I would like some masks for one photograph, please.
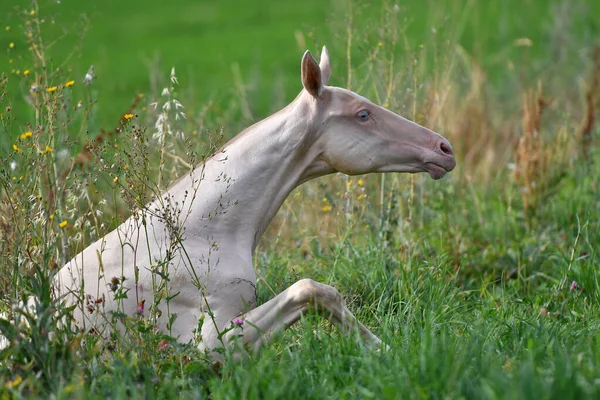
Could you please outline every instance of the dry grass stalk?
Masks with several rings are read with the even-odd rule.
[[[476,177],[478,181],[488,181],[496,169],[492,167],[502,156],[502,143],[506,143],[505,135],[500,136],[498,127],[494,125],[492,120],[494,108],[487,97],[484,89],[487,83],[487,74],[469,57],[467,67],[469,72],[469,85],[465,94],[461,89],[461,85],[457,83],[455,76],[449,76],[429,92],[431,107],[427,113],[427,119],[425,125],[446,135],[452,143],[455,152],[459,158],[459,165],[463,173],[457,174],[456,179],[471,177]]]
[[[475,170],[484,160],[486,153],[486,147],[489,147],[493,142],[493,138],[489,136],[493,134],[494,130],[490,125],[488,118],[489,112],[483,89],[487,79],[485,73],[476,63],[472,62],[470,85],[469,91],[463,102],[456,100],[454,103],[462,106],[457,115],[462,115],[462,118],[457,118],[456,122],[458,125],[458,140],[454,140],[454,145],[459,147],[458,151],[464,156],[463,160],[464,168]]]
[[[592,58],[592,67],[590,83],[585,95],[586,110],[578,134],[578,138],[582,154],[587,157],[590,148],[592,144],[592,133],[594,128],[595,116],[595,110],[598,93],[600,92],[600,46],[596,46]]]
[[[519,186],[524,208],[527,212],[536,204],[539,199],[539,195],[543,192],[543,184],[548,167],[548,158],[545,145],[544,140],[541,134],[541,128],[542,112],[551,102],[543,98],[541,81],[539,83],[536,91],[530,90],[523,96],[522,136],[519,140],[515,154],[515,165],[514,176],[516,181]]]

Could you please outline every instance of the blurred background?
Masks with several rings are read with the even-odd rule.
[[[333,68],[332,85],[348,86],[347,46],[352,48],[351,63],[357,67],[364,63],[378,43],[384,45],[387,55],[393,54],[398,73],[416,58],[425,65],[420,80],[449,66],[433,60],[451,51],[456,58],[459,50],[484,72],[488,84],[500,88],[516,80],[522,84],[541,75],[566,74],[565,67],[582,68],[581,59],[589,56],[589,47],[598,34],[600,2],[579,0],[568,1],[524,0],[489,1],[455,0],[430,1],[410,0],[396,3],[388,1],[305,0],[301,2],[228,0],[221,2],[173,0],[167,2],[134,0],[125,2],[115,0],[95,1],[54,0],[40,3],[40,14],[44,16],[41,28],[52,42],[46,43],[51,62],[49,68],[59,68],[70,54],[68,69],[73,78],[79,83],[92,64],[95,72],[98,106],[95,112],[98,125],[114,124],[118,115],[126,109],[136,95],[156,88],[158,78],[174,66],[188,98],[190,116],[210,100],[215,107],[227,107],[232,98],[244,95],[248,101],[245,119],[259,120],[291,101],[300,90],[299,67],[301,55],[306,48],[316,52],[326,43],[332,56]],[[0,70],[11,73],[32,68],[27,40],[23,34],[24,14],[32,10],[26,0],[3,0],[2,30],[0,34]],[[24,104],[16,102],[14,112],[25,118]],[[229,123],[238,128],[248,123],[238,116]],[[20,89],[27,95],[28,82],[21,82]],[[392,35],[397,35],[394,49],[389,48]],[[352,42],[348,42],[348,31],[354,32]],[[363,94],[371,95],[368,86]]]

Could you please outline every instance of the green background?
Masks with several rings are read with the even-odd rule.
[[[97,116],[99,125],[114,124],[137,94],[152,91],[151,76],[156,69],[164,77],[174,65],[182,85],[196,104],[191,104],[191,114],[210,99],[218,105],[227,103],[235,94],[233,69],[237,65],[249,96],[254,118],[260,119],[294,98],[300,89],[299,68],[302,51],[295,36],[300,32],[312,51],[327,43],[333,58],[332,84],[344,86],[346,74],[345,52],[348,3],[343,1],[221,1],[89,1],[62,0],[43,3],[40,14],[46,17],[43,27],[48,37],[58,37],[64,29],[67,33],[49,51],[57,64],[76,48],[75,58],[70,62],[73,78],[79,83],[90,65],[94,65],[97,78],[94,85],[99,101]],[[538,73],[549,68],[548,59],[565,56],[557,46],[568,48],[569,58],[595,37],[600,21],[600,1],[576,1],[566,8],[564,2],[539,0],[475,1],[427,1],[411,0],[400,2],[400,29],[405,30],[408,40],[396,56],[401,60],[430,40],[434,28],[439,36],[458,43],[483,66],[491,76],[492,84],[502,85],[507,63],[510,59],[520,60],[527,53],[528,70]],[[22,19],[18,9],[29,9],[26,1],[3,0],[2,26],[11,26],[11,31],[0,30],[0,71],[29,68],[29,56],[21,29]],[[370,1],[355,9],[353,24],[358,32],[377,25],[386,11],[381,1]],[[353,62],[360,62],[366,53],[360,37],[354,39]],[[534,46],[524,49],[513,45],[515,39],[530,38]],[[17,116],[25,117],[27,105],[16,102],[13,109]],[[11,79],[12,88],[28,87],[17,79]],[[559,36],[562,30],[568,31],[563,44]],[[8,49],[10,42],[15,43],[16,49]],[[555,47],[547,46],[551,40]]]

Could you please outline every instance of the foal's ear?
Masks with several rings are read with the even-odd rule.
[[[326,47],[327,46],[323,46],[321,54],[320,63],[321,75],[321,79],[323,86],[327,86],[330,77],[331,71],[329,55],[328,51]]]
[[[307,50],[304,54],[301,65],[301,73],[302,83],[304,87],[313,97],[317,97],[322,93],[323,87],[321,69],[313,57],[311,53]]]

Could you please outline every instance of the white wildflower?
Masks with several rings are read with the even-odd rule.
[[[173,67],[171,71],[170,78],[171,82],[178,85],[178,81],[176,76],[175,73],[175,67]]]
[[[83,81],[86,85],[90,85],[92,82],[94,78],[94,66],[92,65],[87,72],[84,77]]]
[[[164,88],[161,93],[161,97],[167,97],[161,107],[155,123],[155,131],[152,137],[158,140],[163,146],[165,143],[166,135],[174,135],[178,138],[184,138],[184,135],[182,131],[176,129],[172,124],[173,122],[172,111],[174,111],[174,120],[187,119],[186,113],[182,111],[185,107],[176,99],[172,97],[175,90],[175,85],[179,85],[174,66],[170,72],[170,80],[171,86]],[[159,107],[158,102],[154,102],[149,105],[156,111]]]
[[[29,89],[30,93],[33,93],[37,91],[37,87],[34,83],[34,85],[31,85]]]
[[[14,160],[10,162],[10,168],[11,170],[15,170],[17,168],[17,164]]]
[[[168,119],[166,114],[161,113],[158,117],[156,122],[155,125],[156,131],[153,135],[153,138],[160,140],[158,141],[163,141],[166,134],[172,134],[171,129],[169,124],[168,123]]]

